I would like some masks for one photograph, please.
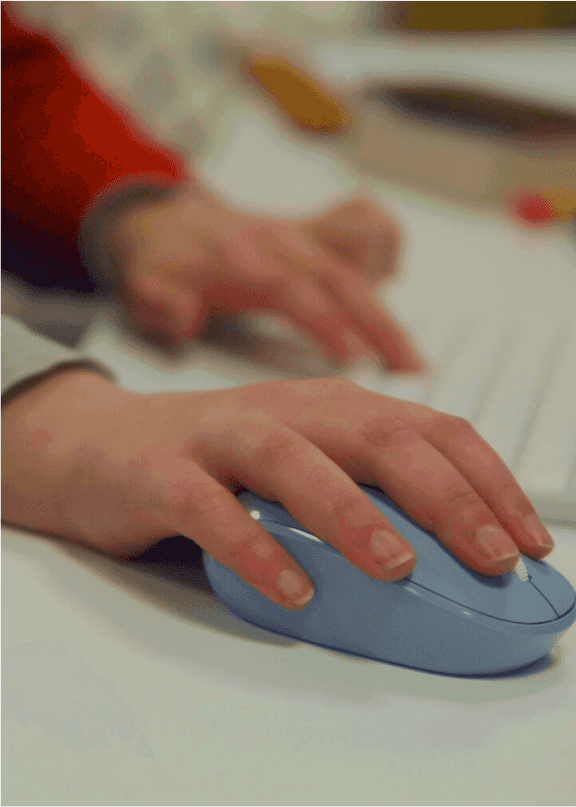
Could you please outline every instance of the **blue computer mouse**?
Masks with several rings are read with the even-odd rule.
[[[410,667],[448,674],[492,674],[516,669],[545,656],[576,619],[576,592],[563,576],[545,562],[522,557],[513,573],[491,578],[478,575],[460,562],[430,533],[418,526],[377,488],[359,486],[419,553],[416,570],[399,582],[378,582],[357,568],[332,547],[309,533],[281,506],[245,492],[238,497],[250,513],[287,549],[315,583],[316,593],[309,605],[300,611],[289,611],[274,603],[206,553],[204,563],[212,587],[233,613],[253,624],[290,637],[342,651]]]

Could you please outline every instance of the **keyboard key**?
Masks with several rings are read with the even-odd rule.
[[[576,463],[576,329],[572,327],[564,336],[560,358],[543,399],[526,447],[518,467],[518,480],[525,489],[545,492],[562,493],[568,489],[571,474]]]
[[[554,345],[554,332],[537,325],[536,318],[532,327],[527,327],[520,333],[506,358],[499,375],[493,379],[493,388],[485,401],[481,411],[474,424],[477,430],[498,453],[511,468],[518,449],[529,425],[530,416],[535,413],[546,378],[546,370],[550,367]]]
[[[489,328],[480,327],[476,325],[475,329],[464,338],[451,362],[445,367],[435,386],[429,402],[430,406],[440,411],[472,420],[478,413],[489,377],[489,373],[495,362],[499,361],[508,341],[507,337],[510,330],[503,322],[492,322]]]
[[[419,335],[423,349],[431,358],[436,366],[434,370],[442,374],[450,364],[453,356],[466,330],[466,324],[464,320],[453,320],[447,321],[438,315],[438,319],[432,320],[422,331]]]
[[[429,374],[419,375],[394,374],[383,371],[375,363],[362,360],[347,370],[345,374],[348,379],[371,391],[408,401],[413,403],[428,404],[433,395],[436,384],[450,368],[455,353],[462,340],[466,326],[465,322],[446,322],[441,319],[424,324],[420,323],[418,335],[422,347],[435,366]]]
[[[450,363],[451,357],[461,337],[462,323],[446,322],[440,318],[429,322],[418,328],[418,336],[422,347],[432,364],[431,372],[424,375],[382,374],[380,385],[377,390],[383,394],[415,403],[428,404],[438,379]]]

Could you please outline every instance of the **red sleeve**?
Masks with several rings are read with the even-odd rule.
[[[95,195],[111,182],[135,175],[144,180],[184,180],[190,176],[180,156],[154,142],[121,108],[99,91],[94,90],[78,73],[67,58],[46,35],[27,30],[14,20],[8,4],[2,3],[2,106],[3,128],[2,169],[2,206],[25,224],[67,238],[75,238],[82,212]]]

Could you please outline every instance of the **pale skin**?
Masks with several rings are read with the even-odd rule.
[[[413,571],[417,561],[414,551],[356,485],[355,481],[380,486],[420,525],[430,530],[471,569],[488,576],[505,574],[515,566],[519,551],[539,560],[549,554],[554,544],[508,469],[468,423],[424,407],[371,393],[343,379],[280,381],[223,391],[140,395],[124,390],[88,369],[64,366],[6,402],[2,414],[4,518],[11,523],[83,543],[121,558],[136,554],[166,536],[185,534],[273,601],[290,610],[305,607],[313,595],[313,584],[290,556],[241,506],[234,494],[245,487],[266,498],[280,501],[307,529],[336,548],[363,572],[381,581],[396,581]]]
[[[354,483],[379,485],[416,521],[431,531],[469,567],[484,575],[501,575],[514,568],[519,550],[536,559],[547,556],[554,544],[508,469],[467,423],[423,407],[365,391],[344,379],[282,381],[218,392],[136,395],[85,368],[69,365],[25,385],[3,405],[3,518],[11,523],[84,544],[121,558],[137,554],[168,535],[184,534],[282,607],[302,609],[313,595],[313,583],[279,544],[244,511],[234,494],[244,488],[281,503],[310,531],[334,546],[354,564],[377,580],[395,581],[411,573],[417,561],[413,550]],[[129,212],[118,222],[116,235],[128,256],[121,297],[136,326],[179,343],[197,334],[208,314],[266,308],[285,314],[334,356],[347,361],[367,352],[399,371],[417,371],[424,367],[408,338],[374,299],[372,286],[395,270],[400,238],[397,226],[370,201],[359,199],[311,219],[282,222],[231,210],[210,195],[184,191],[168,202]]]
[[[272,311],[284,315],[325,350],[330,358],[347,363],[368,355],[395,372],[421,372],[425,365],[409,337],[375,297],[374,286],[395,271],[400,247],[400,229],[380,208],[368,199],[354,199],[316,217],[290,220],[253,215],[230,207],[205,190],[183,188],[171,200],[130,211],[119,218],[115,235],[124,256],[125,269],[122,279],[122,299],[134,327],[178,345],[197,335],[210,314],[237,314],[255,309]]]

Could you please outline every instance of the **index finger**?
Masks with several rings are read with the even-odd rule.
[[[226,446],[224,455],[216,448],[210,462],[221,466],[224,461],[229,471],[249,489],[264,498],[281,502],[291,515],[313,534],[332,545],[361,570],[378,580],[389,582],[401,579],[414,570],[417,554],[408,541],[396,530],[388,519],[361,490],[351,477],[319,448],[297,432],[276,423],[263,427],[261,423],[256,423],[251,427],[245,427],[243,442]]]
[[[325,273],[323,281],[356,326],[361,337],[372,346],[384,360],[388,368],[397,372],[419,373],[426,371],[426,364],[404,329],[394,318],[372,295],[368,294],[362,282],[347,272],[336,267],[330,267]]]
[[[250,517],[233,493],[198,466],[183,457],[176,461],[172,458],[169,466],[155,468],[153,479],[147,479],[141,496],[146,509],[170,524],[173,531],[191,539],[222,564],[236,572],[242,579],[279,605],[294,610],[302,608],[311,600],[314,593],[313,583],[286,550],[256,521]]]

